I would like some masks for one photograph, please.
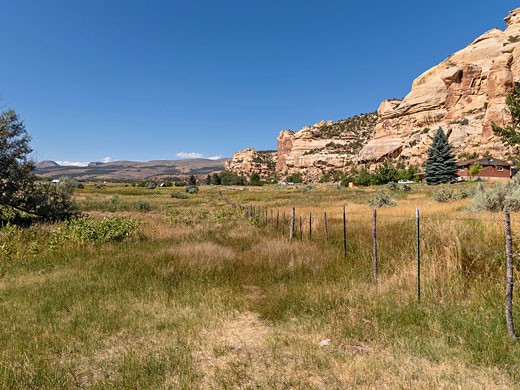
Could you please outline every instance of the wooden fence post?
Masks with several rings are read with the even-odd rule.
[[[299,220],[299,226],[300,240],[301,242],[303,238],[302,223],[302,218],[300,215]]]
[[[312,212],[309,212],[309,240],[313,239],[312,238]]]
[[[417,257],[417,297],[418,301],[420,301],[421,293],[421,286],[420,271],[421,267],[420,254],[420,217],[419,208],[416,208],[416,243],[417,249],[416,247]]]
[[[324,222],[325,238],[327,245],[329,241],[328,238],[328,234],[327,219],[327,215],[325,211],[324,214]]]
[[[285,212],[283,213],[282,222],[282,236],[284,236],[284,232],[285,218]]]
[[[271,219],[271,225],[273,225],[273,211],[274,210],[270,209]]]
[[[514,285],[513,280],[513,254],[512,241],[511,226],[510,215],[509,211],[504,211],[505,223],[506,252],[507,267],[507,271],[506,279],[507,281],[505,302],[507,329],[509,336],[512,341],[516,341],[516,336],[514,328],[512,309],[513,289]]]
[[[295,217],[295,209],[293,206],[291,210],[291,215],[290,230],[289,239],[292,240],[294,235]]]
[[[377,219],[377,211],[375,208],[373,211],[373,227],[372,231],[373,239],[373,264],[374,282],[377,283],[378,277],[378,262],[377,243],[377,236],[376,229],[377,223],[376,225]]]
[[[277,210],[276,223],[276,227],[278,230],[279,224],[279,209]]]
[[[344,254],[345,259],[347,255],[346,242],[346,215],[345,206],[343,206],[343,240]]]

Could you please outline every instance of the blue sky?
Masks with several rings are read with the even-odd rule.
[[[108,0],[70,1],[16,1],[3,2],[0,29],[3,57],[0,67],[0,95],[3,108],[14,108],[25,120],[38,159],[79,162],[108,160],[129,160],[175,159],[179,156],[229,157],[236,151],[250,146],[260,149],[275,149],[278,131],[298,128],[324,120],[336,120],[376,110],[383,99],[406,96],[414,78],[493,27],[506,28],[503,20],[508,11],[520,5],[513,1],[379,1],[254,1],[250,0],[230,1],[114,1]]]

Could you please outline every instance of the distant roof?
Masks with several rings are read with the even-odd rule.
[[[507,162],[497,159],[490,157],[486,158],[480,158],[457,162],[457,165],[460,166],[470,165],[477,162],[481,165],[486,166],[492,165],[497,166],[511,166],[511,164]]]

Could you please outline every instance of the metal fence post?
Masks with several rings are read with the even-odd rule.
[[[291,215],[290,230],[289,239],[292,240],[294,235],[295,217],[295,209],[293,206],[291,210]]]
[[[277,210],[276,223],[276,227],[278,230],[279,224],[279,209]]]
[[[505,299],[506,317],[507,329],[509,336],[512,341],[516,341],[516,336],[514,328],[512,309],[513,289],[514,285],[513,280],[513,256],[512,241],[511,226],[510,215],[509,211],[504,211],[505,223],[506,252],[507,268],[507,274],[506,278],[507,282]]]
[[[327,219],[327,215],[325,211],[324,214],[324,222],[325,238],[327,245],[328,243],[328,234]]]
[[[419,208],[416,208],[416,241],[417,247],[416,252],[417,250],[417,298],[419,302],[420,300],[421,291],[420,270],[420,264],[421,266],[420,257],[420,219]]]
[[[273,211],[274,210],[270,209],[271,219],[271,225],[273,225]]]
[[[343,240],[344,254],[345,259],[347,255],[346,242],[346,215],[345,206],[343,206]]]
[[[374,282],[377,283],[378,277],[378,263],[377,242],[376,224],[377,220],[377,211],[375,208],[373,211],[373,225],[372,229],[373,243],[373,266]]]

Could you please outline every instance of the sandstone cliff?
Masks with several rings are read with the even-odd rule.
[[[280,176],[294,172],[302,172],[308,180],[318,180],[326,171],[333,169],[345,170],[351,164],[365,164],[372,168],[387,158],[400,160],[409,165],[418,165],[424,162],[427,150],[438,127],[443,127],[458,154],[462,152],[480,154],[489,153],[497,158],[507,159],[510,152],[492,132],[491,122],[502,125],[510,119],[506,108],[505,97],[514,90],[515,83],[520,83],[520,8],[510,12],[505,19],[506,27],[505,31],[495,28],[483,34],[466,47],[450,56],[446,60],[422,74],[413,82],[411,92],[402,100],[387,100],[381,103],[377,113],[361,115],[344,121],[321,123],[305,127],[298,131],[282,131],[278,138],[276,173]],[[252,148],[238,153],[231,162],[234,171],[248,174],[258,169],[265,175],[267,169],[251,164],[253,157],[242,159],[241,155],[255,153]]]
[[[487,152],[498,158],[506,158],[509,152],[493,134],[491,127],[491,122],[502,124],[509,119],[506,109],[505,100],[507,94],[513,91],[515,82],[520,81],[520,8],[510,12],[506,20],[507,26],[504,32],[496,28],[485,33],[465,48],[448,57],[445,61],[422,74],[413,83],[411,92],[401,101],[393,100],[383,101],[378,110],[379,119],[375,129],[374,138],[364,146],[356,161],[361,162],[376,162],[388,157],[401,158],[411,164],[418,164],[424,161],[426,151],[436,129],[440,126],[446,131],[457,152],[476,152],[480,154]]]
[[[281,175],[297,172],[301,172],[307,180],[318,180],[327,171],[331,169],[343,169],[351,164],[363,146],[373,135],[377,117],[376,113],[368,113],[335,122],[330,121],[326,123],[323,121],[312,126],[305,126],[297,132],[291,131],[282,131],[278,138],[278,160],[276,168]]]
[[[254,173],[258,174],[263,178],[273,177],[276,171],[277,157],[277,151],[257,151],[253,148],[249,148],[235,153],[231,160],[226,161],[225,165],[225,169],[239,174],[244,174],[248,176]]]

